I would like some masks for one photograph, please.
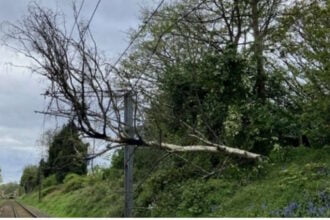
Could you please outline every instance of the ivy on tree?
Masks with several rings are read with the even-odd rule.
[[[48,160],[42,165],[45,177],[55,174],[58,182],[62,182],[66,175],[70,173],[75,173],[79,175],[87,174],[87,163],[86,159],[88,147],[88,144],[82,142],[82,140],[80,139],[78,131],[72,121],[66,125],[53,137],[49,147],[49,151]]]

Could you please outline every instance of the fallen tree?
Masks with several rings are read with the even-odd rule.
[[[78,32],[78,40],[73,39],[70,33],[61,26],[61,17],[52,11],[40,8],[37,4],[29,8],[29,16],[17,24],[8,24],[6,34],[8,42],[14,42],[12,48],[23,54],[34,61],[36,65],[27,67],[34,72],[48,79],[50,84],[44,95],[49,101],[47,109],[39,113],[68,118],[73,121],[78,129],[87,137],[105,140],[110,143],[104,150],[90,157],[98,156],[112,149],[129,145],[153,147],[171,151],[184,152],[201,151],[219,153],[255,160],[261,159],[261,155],[244,150],[227,146],[209,141],[198,132],[192,131],[191,135],[197,139],[196,145],[179,145],[152,140],[146,140],[141,131],[145,121],[145,111],[148,107],[153,96],[157,91],[144,88],[142,96],[138,88],[131,85],[137,82],[131,82],[129,77],[125,78],[125,72],[108,63],[106,58],[101,55],[89,29],[89,23],[85,24],[78,21],[78,15],[75,11],[76,24]],[[130,137],[124,118],[124,97],[128,94],[135,94],[133,118],[134,135]],[[144,97],[149,97],[148,101]]]

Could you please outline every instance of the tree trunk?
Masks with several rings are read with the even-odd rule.
[[[264,101],[266,96],[265,85],[266,78],[264,69],[263,50],[263,42],[264,38],[263,35],[260,31],[259,16],[258,4],[259,0],[251,0],[252,22],[253,35],[254,39],[254,44],[253,48],[254,52],[254,57],[256,65],[256,76],[255,93],[258,98],[263,102]]]
[[[229,155],[255,160],[261,160],[262,156],[259,154],[254,153],[246,151],[241,149],[229,147],[228,146],[211,143],[208,143],[208,145],[195,145],[185,146],[177,145],[166,143],[162,143],[160,144],[156,142],[148,142],[147,141],[146,146],[153,147],[157,147],[162,149],[166,149],[170,151],[179,152],[204,152],[223,153]]]

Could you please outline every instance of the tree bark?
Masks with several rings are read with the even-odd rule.
[[[229,155],[236,156],[248,159],[257,160],[261,160],[262,156],[259,154],[254,153],[240,149],[236,148],[228,147],[228,146],[210,143],[210,145],[194,145],[184,146],[166,143],[159,143],[151,141],[152,142],[146,142],[146,146],[153,147],[157,147],[163,149],[165,149],[176,152],[204,152],[223,153]]]
[[[251,0],[252,22],[253,35],[254,39],[254,44],[253,48],[254,52],[254,57],[256,64],[256,77],[255,92],[257,97],[263,101],[264,101],[266,96],[265,85],[266,78],[264,69],[263,50],[263,42],[264,38],[263,35],[260,30],[259,15],[258,4],[259,0]]]

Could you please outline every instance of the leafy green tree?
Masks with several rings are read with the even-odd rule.
[[[23,173],[21,177],[20,183],[21,187],[23,187],[25,193],[29,193],[33,191],[38,185],[39,184],[38,180],[38,176],[39,168],[36,166],[31,165],[24,168]]]
[[[74,173],[82,175],[87,173],[87,163],[86,159],[88,147],[88,144],[83,143],[79,136],[79,134],[73,123],[69,123],[62,128],[52,139],[50,143],[48,155],[48,160],[45,162],[41,162],[44,172],[45,177],[55,174],[58,182],[62,182],[66,175],[70,173]]]
[[[153,84],[149,85],[158,91],[151,101],[152,108],[147,112],[147,130],[152,139],[161,140],[182,144],[195,144],[202,140],[192,137],[191,133],[200,134],[210,141],[266,154],[277,144],[291,145],[283,135],[290,133],[296,139],[298,126],[293,124],[295,109],[290,106],[290,92],[283,84],[285,72],[279,68],[274,68],[274,61],[270,57],[270,48],[277,40],[274,36],[274,30],[279,24],[275,17],[283,11],[280,5],[281,1],[255,1],[242,2],[236,1],[205,2],[200,5],[195,1],[175,2],[164,7],[146,29],[135,49],[123,63],[123,67],[133,80],[149,79]],[[247,36],[252,39],[252,43],[245,40]],[[146,80],[146,84],[152,84]]]
[[[282,0],[261,0],[241,1],[234,0],[208,1],[186,0],[188,1],[174,1],[154,12],[147,13],[146,24],[133,38],[131,53],[121,65],[109,65],[99,53],[93,42],[93,38],[85,38],[85,27],[80,23],[82,28],[78,28],[80,39],[69,39],[58,18],[54,12],[37,7],[32,8],[28,17],[19,24],[10,25],[8,37],[17,41],[17,49],[35,60],[40,74],[49,79],[52,83],[45,94],[56,100],[55,110],[47,113],[54,115],[73,117],[80,130],[89,136],[111,142],[103,152],[126,144],[161,148],[165,150],[184,151],[206,151],[219,152],[257,160],[261,156],[241,149],[245,148],[264,153],[268,152],[276,142],[290,144],[285,135],[289,132],[294,140],[302,137],[302,121],[297,120],[294,94],[283,84],[290,74],[278,67],[280,62],[274,51],[280,40],[276,36],[276,30],[280,25],[280,16],[284,17]],[[138,95],[137,107],[134,123],[136,132],[147,124],[157,128],[157,134],[149,135],[150,139],[144,137],[144,132],[128,138],[122,118],[122,102],[117,102],[114,98],[118,87],[131,90]],[[69,54],[78,54],[71,63],[65,58]],[[307,107],[299,107],[299,114],[303,115]],[[161,140],[173,140],[170,144]],[[39,60],[36,54],[46,59]],[[98,68],[84,68],[87,66],[95,66]],[[291,30],[285,29],[284,35]],[[232,148],[224,144],[232,144]],[[309,101],[304,98],[303,103]]]
[[[330,22],[329,18],[330,14],[330,3],[326,0],[310,0],[302,2],[297,2],[286,12],[291,15],[282,19],[282,31],[287,33],[281,36],[283,48],[281,52],[282,58],[285,64],[286,71],[291,74],[288,76],[289,85],[292,89],[299,111],[295,112],[300,116],[297,121],[301,124],[301,133],[306,136],[313,146],[322,146],[330,142],[330,119],[329,115],[330,109],[330,64],[329,60],[330,54]]]
[[[20,187],[20,185],[16,183],[11,182],[9,183],[8,183],[0,185],[0,191],[2,191],[7,195],[12,195],[18,192]]]

